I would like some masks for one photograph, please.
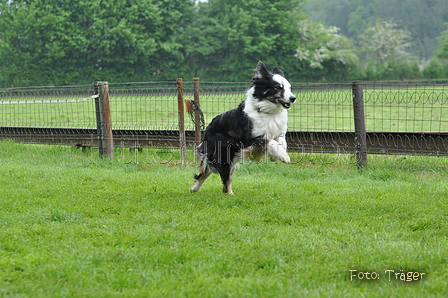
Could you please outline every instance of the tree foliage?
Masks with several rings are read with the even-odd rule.
[[[448,30],[444,30],[446,31],[443,31],[438,39],[440,45],[439,46],[437,50],[436,55],[439,58],[444,59],[448,59]]]
[[[341,29],[311,20],[304,12],[305,0],[210,0],[204,3],[193,0],[102,0],[80,1],[58,0],[38,0],[28,1],[0,0],[0,86],[7,87],[16,86],[84,84],[97,80],[107,80],[111,82],[173,80],[177,77],[189,77],[198,76],[209,81],[246,81],[252,74],[252,70],[260,59],[270,66],[278,65],[292,81],[347,81],[353,79],[381,79],[414,78],[420,75],[416,58],[409,54],[414,36],[395,22],[372,23],[369,13],[381,8],[381,0],[342,0],[310,1],[332,9],[334,13],[333,18],[343,25]],[[439,40],[441,45],[437,53],[437,59],[429,64],[428,76],[440,76],[447,59],[448,33],[444,33]],[[346,8],[348,13],[344,16],[338,16]],[[424,0],[411,0],[416,3]]]
[[[352,66],[357,63],[358,58],[355,54],[355,49],[353,44],[350,39],[339,34],[339,28],[335,27],[327,27],[320,23],[317,23],[307,19],[299,22],[298,25],[299,29],[300,43],[295,55],[300,60],[304,60],[313,68],[323,68],[323,63],[327,61],[333,61],[342,65]]]
[[[448,30],[443,31],[438,39],[439,43],[439,46],[436,51],[434,57],[430,60],[428,64],[423,71],[423,75],[427,78],[431,79],[435,79],[448,78]]]
[[[448,23],[448,6],[446,0],[335,0],[308,0],[307,9],[313,20],[325,23],[328,26],[336,26],[340,28],[343,35],[356,39],[361,32],[368,26],[374,25],[377,19],[392,20],[402,29],[408,30],[411,34],[411,45],[410,52],[421,60],[426,61],[431,57],[433,52],[437,47],[437,38],[444,29],[446,21]]]
[[[188,29],[188,44],[186,50],[186,56],[192,60],[187,59],[188,65],[196,70],[198,75],[205,75],[223,80],[246,80],[250,76],[257,61],[262,60],[269,65],[281,65],[289,76],[293,75],[294,69],[288,60],[292,57],[297,45],[297,20],[301,18],[300,10],[304,0],[283,0],[279,1],[267,0],[212,0],[199,6],[198,17]]]
[[[418,78],[420,74],[418,63],[416,58],[409,53],[411,34],[407,30],[399,29],[395,22],[378,19],[375,25],[369,25],[359,34],[360,56],[364,64],[361,68],[364,72],[366,79],[374,80],[395,79],[405,79]]]
[[[163,74],[159,77],[166,77],[170,75],[170,69],[184,58],[178,53],[183,44],[178,33],[191,20],[194,3],[189,0],[118,0],[112,1],[98,0],[86,1],[54,0],[35,0],[28,3],[10,1],[2,4],[2,27],[6,29],[0,39],[0,43],[8,45],[0,48],[1,65],[6,71],[2,71],[3,85],[38,84],[67,84],[76,82],[108,79],[133,80],[149,80],[153,74]]]
[[[360,42],[360,49],[363,55],[364,61],[369,61],[373,60],[382,63],[386,63],[391,60],[408,60],[411,58],[411,54],[407,51],[410,46],[410,34],[407,30],[397,29],[397,25],[391,21],[377,20],[376,24],[369,26],[361,33],[359,38]]]

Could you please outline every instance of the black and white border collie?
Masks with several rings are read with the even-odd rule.
[[[251,81],[251,85],[246,94],[246,99],[236,108],[223,113],[215,117],[207,127],[203,135],[202,142],[197,148],[197,152],[201,158],[199,174],[195,176],[195,184],[190,188],[190,192],[198,191],[207,178],[213,173],[219,173],[223,184],[223,193],[233,194],[232,187],[232,177],[236,165],[243,159],[253,160],[259,162],[267,154],[272,158],[290,164],[290,158],[286,151],[287,147],[285,136],[287,128],[287,110],[296,99],[291,90],[291,85],[285,78],[283,73],[278,67],[274,67],[272,73],[268,71],[264,63],[260,61],[255,70],[255,74]]]

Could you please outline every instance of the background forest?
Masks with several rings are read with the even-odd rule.
[[[178,77],[190,78],[196,76],[205,81],[248,81],[257,62],[262,59],[269,66],[278,65],[291,81],[336,82],[355,80],[380,80],[443,79],[448,77],[448,7],[445,0],[232,0],[211,0],[204,2],[192,0],[96,0],[84,1],[60,0],[30,0],[26,1],[0,0],[0,87],[44,85],[88,84],[98,79],[112,82],[173,80]]]

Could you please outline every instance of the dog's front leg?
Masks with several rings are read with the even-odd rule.
[[[286,142],[287,141],[283,140],[282,144],[275,140],[269,140],[268,145],[268,154],[273,157],[278,159],[283,162],[288,163],[290,163],[290,158],[286,151]]]
[[[285,149],[286,152],[287,148],[287,144],[286,139],[284,135],[279,136],[277,139],[275,139],[279,144],[281,146]]]

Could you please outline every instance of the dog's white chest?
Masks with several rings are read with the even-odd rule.
[[[280,137],[285,135],[287,128],[287,111],[283,109],[279,110],[278,113],[265,113],[249,105],[245,107],[245,111],[249,117],[252,121],[253,126],[252,130],[252,136],[255,137],[259,136],[263,136],[268,139],[276,139]]]
[[[287,113],[285,109],[281,114],[274,115],[266,114],[259,113],[258,117],[253,118],[253,136],[258,136],[262,135],[268,139],[276,139],[281,136],[285,135],[287,128]]]

